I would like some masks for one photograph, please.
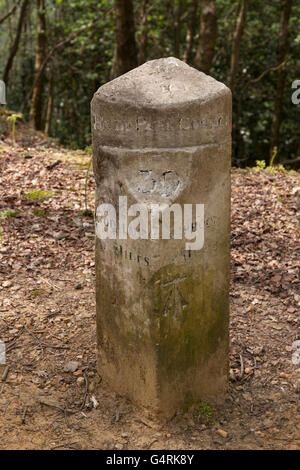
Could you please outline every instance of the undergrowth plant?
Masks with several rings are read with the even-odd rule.
[[[5,220],[7,218],[12,218],[16,217],[19,213],[19,211],[16,211],[8,209],[9,210],[7,210],[0,212],[0,220]]]
[[[274,174],[279,172],[283,172],[293,174],[296,172],[293,170],[287,170],[283,165],[279,164],[275,166],[274,165],[274,161],[278,153],[278,148],[274,147],[272,156],[270,159],[269,165],[267,167],[265,160],[256,160],[256,166],[252,169],[259,170],[264,170],[270,173]]]
[[[15,131],[16,123],[17,119],[23,119],[23,114],[21,113],[16,113],[7,117],[7,120],[11,122],[12,122],[12,137],[13,147],[15,147]]]

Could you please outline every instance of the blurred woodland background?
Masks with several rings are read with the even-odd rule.
[[[50,137],[74,149],[90,146],[90,100],[99,86],[146,61],[156,58],[174,56],[228,85],[233,93],[233,166],[250,166],[257,160],[264,160],[268,163],[276,153],[276,162],[297,164],[300,158],[300,146],[299,105],[292,104],[292,83],[300,77],[300,0],[294,0],[128,0],[0,0],[0,77],[6,84],[8,109],[21,112],[36,130],[42,130]]]

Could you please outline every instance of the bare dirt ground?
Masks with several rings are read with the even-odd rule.
[[[1,230],[0,253],[0,339],[6,344],[8,372],[0,365],[0,449],[300,449],[300,365],[293,361],[293,341],[300,339],[299,244],[299,174],[271,173],[259,170],[232,170],[232,259],[231,282],[231,379],[228,393],[222,406],[213,409],[207,403],[174,417],[169,423],[158,423],[149,412],[137,408],[127,400],[118,396],[103,384],[96,371],[95,297],[94,288],[94,239],[93,218],[83,212],[85,208],[84,190],[87,166],[90,156],[84,152],[63,150],[28,132],[23,134],[18,146],[13,149],[7,137],[0,149],[0,222]],[[93,209],[94,179],[91,173],[88,179],[88,206]]]

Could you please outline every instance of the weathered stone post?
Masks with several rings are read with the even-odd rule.
[[[97,184],[96,197],[96,247],[98,363],[100,376],[118,393],[167,417],[184,407],[203,399],[214,400],[222,398],[226,389],[228,372],[229,257],[230,209],[231,111],[231,92],[225,85],[172,57],[151,61],[104,85],[96,92],[92,101],[92,119],[94,172]]]

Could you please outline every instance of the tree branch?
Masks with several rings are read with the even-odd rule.
[[[237,126],[235,127],[238,127],[238,123],[240,115],[241,103],[243,98],[246,91],[249,87],[250,85],[258,83],[261,80],[270,72],[279,70],[280,69],[286,64],[287,60],[287,57],[285,60],[276,66],[272,66],[268,68],[260,74],[257,78],[249,80],[244,86],[241,91],[239,97],[238,105],[237,110],[237,115],[236,122]]]
[[[52,47],[46,56],[37,74],[36,79],[38,81],[43,72],[47,64],[57,50],[58,50],[77,37],[83,32],[91,28],[104,19],[101,17],[88,26],[85,26],[81,28],[75,32],[73,32],[65,39],[61,41]],[[26,96],[22,108],[22,112],[24,112],[24,110],[32,94],[34,86],[32,86],[32,87]],[[106,14],[109,13],[108,11]]]
[[[20,3],[20,1],[18,1],[6,15],[0,19],[0,25],[13,14],[19,5]]]
[[[297,164],[299,163],[300,165],[300,156],[297,157],[293,159],[288,160],[284,160],[283,162],[274,163],[275,166],[282,165],[292,165]]]

